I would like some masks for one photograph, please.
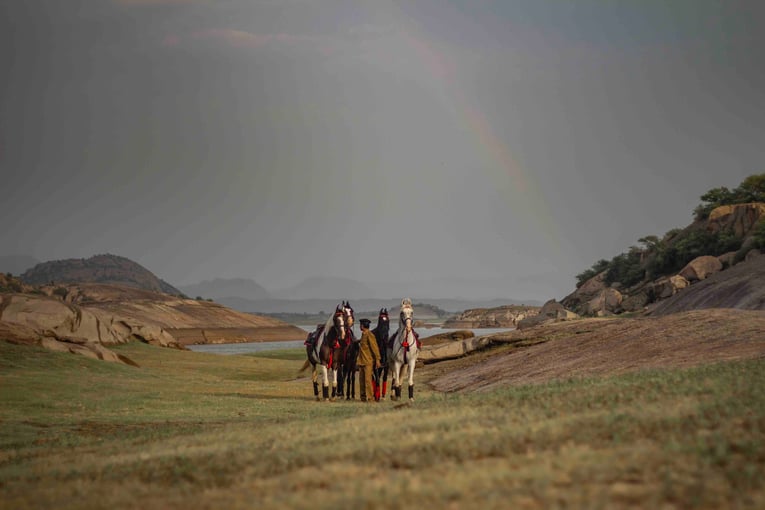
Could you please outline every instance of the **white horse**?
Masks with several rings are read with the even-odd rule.
[[[419,350],[418,340],[413,329],[413,310],[411,299],[405,297],[402,301],[398,328],[391,338],[388,351],[388,366],[392,368],[392,383],[391,400],[398,400],[401,396],[401,372],[404,367],[408,367],[408,380],[409,400],[414,401],[414,385],[413,374]]]

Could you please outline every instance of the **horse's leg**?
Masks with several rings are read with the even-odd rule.
[[[399,361],[394,361],[393,366],[393,371],[391,385],[391,400],[398,400],[398,397],[400,397],[400,375],[401,365]]]
[[[314,395],[317,401],[321,400],[320,399],[319,397],[318,382],[318,370],[316,365],[312,365],[312,380]]]
[[[409,400],[412,401],[414,400],[414,386],[413,375],[415,367],[416,361],[416,356],[412,356],[409,361],[408,366],[408,382]]]
[[[346,395],[346,399],[349,400],[352,398],[355,398],[355,393],[352,382],[352,368],[349,364],[348,366],[344,367],[345,373]]]
[[[382,376],[382,380],[381,399],[384,399],[386,395],[387,391],[387,384],[389,368],[387,363],[381,368]]]
[[[336,396],[337,392],[337,386],[336,382],[337,376],[336,369],[333,368],[331,369],[332,373],[332,381],[331,396],[331,400],[334,400]]]
[[[327,370],[328,370],[326,365],[322,364],[321,366],[322,376],[322,389],[323,397],[325,401],[329,399],[329,383]]]
[[[345,369],[345,365],[340,365],[335,372],[337,375],[337,396],[343,399],[343,386],[345,383],[345,375],[344,371]]]

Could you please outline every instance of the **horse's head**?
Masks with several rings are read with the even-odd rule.
[[[411,330],[413,326],[413,316],[414,312],[412,304],[410,298],[403,298],[402,303],[400,314],[400,325],[403,325],[407,331]]]
[[[389,328],[389,317],[387,308],[381,308],[378,315],[377,330],[384,335],[388,334]]]
[[[336,332],[336,337],[340,340],[344,340],[346,335],[346,329],[347,327],[344,309],[339,304],[334,312],[333,319],[333,326]]]
[[[353,327],[355,319],[354,311],[349,302],[344,301],[342,307],[343,314],[345,319],[346,326],[349,328]]]

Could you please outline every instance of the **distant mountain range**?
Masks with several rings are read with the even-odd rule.
[[[237,297],[220,298],[215,301],[234,310],[259,314],[289,313],[296,314],[317,314],[334,310],[337,304],[344,300],[340,293],[337,299],[315,299],[287,300],[271,299],[253,300]],[[541,306],[542,302],[531,300],[522,301],[518,300],[499,299],[489,300],[465,300],[421,297],[423,298],[412,297],[413,302],[429,304],[451,313],[461,312],[468,309],[481,308],[492,308],[512,304],[524,304],[530,306]],[[356,312],[375,312],[384,307],[391,309],[397,307],[401,304],[401,299],[348,299]]]
[[[51,283],[116,283],[173,295],[183,295],[193,298],[210,299],[238,311],[259,314],[276,314],[280,313],[313,314],[330,311],[343,300],[350,300],[356,312],[375,312],[383,307],[396,308],[403,297],[411,297],[415,302],[429,304],[451,313],[455,313],[474,308],[492,308],[510,304],[536,306],[542,305],[539,301],[508,298],[486,299],[474,299],[457,296],[447,290],[451,287],[463,289],[472,288],[464,280],[398,283],[391,281],[370,285],[345,277],[311,277],[287,289],[268,290],[250,278],[216,278],[193,284],[175,287],[157,277],[147,269],[125,257],[105,253],[86,259],[70,259],[40,262],[30,256],[0,257],[0,268],[13,274],[21,274],[20,279],[27,284],[40,285]],[[495,281],[493,288],[487,288],[486,293],[499,293],[503,285]],[[473,282],[474,288],[483,288],[484,282]],[[509,285],[503,288],[514,288]]]
[[[230,279],[218,278],[201,282],[196,284],[184,286],[179,286],[179,289],[189,296],[194,297],[211,298],[217,300],[224,298],[236,297],[251,300],[271,299],[271,295],[268,290],[261,286],[251,279],[237,278]]]

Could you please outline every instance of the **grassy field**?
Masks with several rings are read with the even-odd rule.
[[[257,356],[222,356],[158,348],[136,343],[114,349],[139,363],[138,368],[0,342],[0,508],[384,508],[765,508],[765,360],[723,363],[683,370],[642,372],[624,376],[560,381],[477,394],[441,394],[428,390],[426,382],[432,375],[427,366],[416,373],[417,400],[412,404],[313,401],[310,379],[296,373],[305,356],[300,349],[265,353]]]

